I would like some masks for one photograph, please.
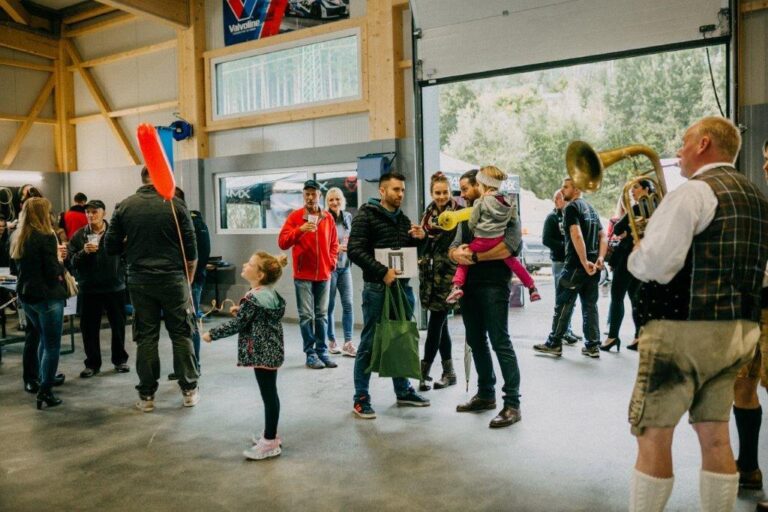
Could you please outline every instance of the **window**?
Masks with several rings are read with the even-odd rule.
[[[356,99],[361,98],[361,68],[360,33],[358,28],[336,32],[310,42],[305,40],[288,47],[281,45],[236,55],[212,60],[214,82],[214,120],[294,107]]]
[[[342,189],[347,200],[347,209],[355,214],[358,204],[358,193],[355,163],[318,166],[311,168],[296,168],[222,174],[215,176],[218,218],[217,223],[217,232],[229,234],[275,234],[281,229],[288,215],[303,205],[303,182],[313,177],[321,184],[323,195],[332,187],[336,186]]]

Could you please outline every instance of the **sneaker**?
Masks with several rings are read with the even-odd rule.
[[[401,397],[397,397],[397,406],[403,406],[425,407],[431,405],[429,400],[416,393],[414,389],[410,388],[407,393],[407,394]]]
[[[534,286],[529,289],[530,301],[533,302],[541,300],[541,296],[535,286]]]
[[[330,354],[337,355],[342,353],[342,349],[339,349],[338,344],[334,341],[329,341],[328,346],[328,350]]]
[[[306,363],[306,367],[313,369],[321,369],[325,368],[325,364],[315,355],[314,354],[307,356]]]
[[[250,460],[262,460],[279,456],[282,452],[278,437],[272,440],[268,440],[261,437],[255,445],[243,452],[243,455]]]
[[[537,344],[533,346],[533,350],[538,353],[546,355],[550,355],[556,357],[562,357],[562,344],[556,344],[548,340],[545,344]]]
[[[355,346],[354,345],[351,341],[346,341],[348,342],[345,342],[342,348],[342,353],[344,356],[351,357],[356,357],[357,351]]]
[[[332,361],[329,356],[325,355],[320,355],[322,356],[319,356],[320,361],[324,364],[326,368],[335,368],[339,365],[338,364]]]
[[[258,434],[254,432],[252,435],[251,441],[253,445],[256,445],[263,436],[263,432],[259,433]],[[282,438],[277,434],[275,439],[277,440],[280,447],[282,448],[283,444]]]
[[[568,331],[567,333],[563,335],[562,340],[566,345],[571,346],[575,345],[576,344],[582,340],[582,337],[577,335],[571,331]]]
[[[376,415],[375,410],[371,407],[370,402],[370,397],[365,395],[355,399],[353,411],[357,417],[364,419],[375,419]]]
[[[449,294],[446,299],[446,303],[453,304],[457,302],[462,297],[464,293],[462,289],[455,285]]]
[[[99,373],[100,373],[100,370],[89,368],[85,368],[79,375],[79,377],[84,379],[93,377]]]
[[[183,398],[183,407],[193,407],[198,403],[200,398],[200,393],[197,387],[189,390],[182,390]]]
[[[115,365],[114,368],[117,373],[126,373],[130,372],[130,368],[127,364],[123,363],[124,364]]]
[[[582,348],[581,352],[583,356],[594,358],[600,358],[599,344],[592,344],[586,345]]]
[[[139,410],[146,413],[154,411],[154,396],[146,397],[140,396],[138,401],[135,403],[135,407]]]

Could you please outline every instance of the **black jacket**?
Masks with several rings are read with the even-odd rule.
[[[125,267],[124,258],[120,255],[111,255],[107,253],[104,242],[105,236],[101,237],[99,241],[99,250],[94,253],[85,253],[84,246],[87,242],[87,236],[92,233],[91,226],[87,225],[74,233],[72,238],[69,242],[68,249],[70,262],[77,278],[79,288],[82,293],[106,293],[119,291],[125,289]]]
[[[16,261],[18,275],[17,286],[17,292],[24,303],[35,303],[47,300],[66,300],[67,292],[63,277],[65,267],[58,261],[57,254],[58,241],[54,233],[44,234],[34,230],[25,244],[22,257]]]
[[[562,228],[563,214],[561,210],[555,209],[545,218],[542,235],[542,243],[550,249],[550,257],[553,262],[564,262],[565,258],[565,241]]]
[[[194,282],[200,284],[204,283],[206,275],[206,266],[210,257],[211,245],[209,232],[208,228],[203,219],[201,211],[190,211],[191,218],[193,223],[196,241],[197,255],[197,265],[194,278]]]
[[[392,248],[413,247],[418,245],[419,241],[410,236],[411,222],[405,214],[400,211],[394,217],[374,199],[360,207],[360,208],[352,223],[348,244],[348,254],[351,261],[362,269],[364,282],[380,283],[387,272],[387,267],[375,259],[374,248]]]
[[[157,193],[152,185],[144,185],[138,189],[136,193],[122,201],[114,213],[105,236],[105,246],[109,254],[118,255],[125,252],[128,268],[128,282],[136,284],[151,284],[161,282],[175,281],[186,276],[186,270],[173,213],[170,202],[165,200]],[[186,260],[192,261],[197,259],[196,240],[192,220],[184,202],[174,197],[173,202],[182,237]]]

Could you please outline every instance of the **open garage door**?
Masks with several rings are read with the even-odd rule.
[[[533,66],[690,43],[702,40],[701,26],[714,25],[715,29],[707,34],[708,38],[722,37],[729,34],[728,0],[410,0],[414,19],[414,29],[421,31],[417,40],[417,80],[429,82]]]

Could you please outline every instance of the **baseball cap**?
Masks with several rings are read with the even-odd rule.
[[[86,209],[106,209],[105,206],[104,202],[100,200],[91,200],[86,203],[85,208]]]
[[[313,189],[320,190],[321,188],[320,184],[316,181],[312,179],[311,179],[304,182],[303,189]]]

